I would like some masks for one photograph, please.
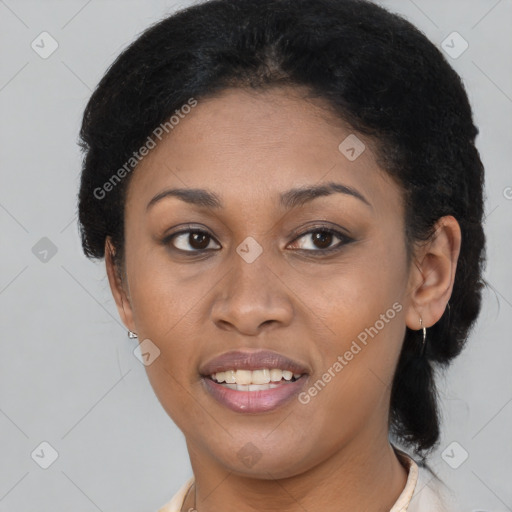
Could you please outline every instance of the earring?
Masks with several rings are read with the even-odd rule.
[[[127,332],[129,338],[132,339],[137,339],[138,337],[138,335],[130,330],[128,330],[128,334]]]
[[[422,328],[423,332],[423,340],[422,344],[421,355],[423,355],[425,349],[426,341],[426,328],[423,324],[422,318],[420,316],[420,328]]]

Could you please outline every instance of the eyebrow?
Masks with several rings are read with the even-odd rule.
[[[318,197],[331,195],[335,193],[340,193],[352,196],[358,199],[371,208],[373,208],[369,201],[357,190],[349,186],[334,182],[329,182],[320,185],[300,187],[288,190],[280,195],[280,204],[284,207],[290,209],[303,205],[313,200]],[[176,188],[164,190],[153,197],[146,206],[146,212],[158,202],[167,197],[175,197],[180,199],[185,202],[210,209],[219,209],[223,207],[222,201],[218,195],[205,189],[193,188]]]

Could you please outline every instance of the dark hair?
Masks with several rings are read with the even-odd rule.
[[[259,90],[272,86],[289,85],[308,91],[309,96],[324,99],[335,114],[355,131],[368,137],[376,146],[379,163],[402,187],[406,211],[406,239],[409,252],[414,241],[426,241],[432,236],[435,222],[444,215],[454,215],[462,230],[462,243],[450,304],[440,320],[429,329],[424,357],[419,356],[423,332],[407,329],[392,387],[389,424],[391,433],[423,459],[439,440],[439,419],[434,369],[446,366],[461,351],[480,310],[485,241],[482,224],[483,208],[483,166],[474,143],[479,130],[473,124],[471,108],[461,80],[439,51],[417,28],[399,16],[366,0],[215,0],[184,9],[150,27],[114,61],[86,105],[79,141],[85,153],[79,196],[79,221],[84,253],[91,258],[103,258],[106,235],[112,237],[117,265],[123,257],[125,191],[131,175],[115,182],[103,199],[96,193],[147,139],[150,134],[192,98],[199,100],[235,86]]]

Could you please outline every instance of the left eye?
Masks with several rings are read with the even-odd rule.
[[[316,229],[303,234],[294,241],[294,244],[298,244],[299,249],[310,251],[318,251],[327,252],[331,250],[335,250],[349,241],[348,237],[334,230],[323,228],[321,229]],[[339,242],[333,246],[330,245],[338,238]]]

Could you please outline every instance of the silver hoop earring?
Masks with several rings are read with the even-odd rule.
[[[423,339],[422,344],[421,355],[423,355],[425,349],[426,341],[426,328],[423,324],[422,318],[420,316],[420,327],[422,328],[423,334]]]
[[[132,339],[137,339],[138,337],[138,335],[130,330],[128,330],[128,334],[127,332],[129,338]]]

